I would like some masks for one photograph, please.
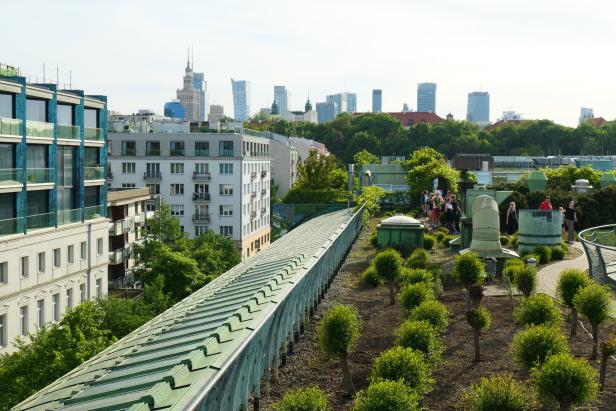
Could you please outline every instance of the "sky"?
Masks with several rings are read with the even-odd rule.
[[[230,78],[252,81],[251,113],[272,105],[274,85],[285,85],[290,92],[290,109],[302,109],[309,93],[312,102],[325,101],[325,95],[345,91],[357,93],[359,111],[371,110],[371,89],[383,89],[383,111],[400,111],[404,102],[416,108],[416,89],[419,82],[437,82],[437,114],[444,116],[451,112],[457,119],[465,118],[468,92],[489,91],[491,100],[490,119],[495,122],[505,110],[514,110],[529,119],[544,118],[575,127],[581,106],[593,108],[596,116],[616,119],[616,54],[612,51],[616,40],[616,2],[604,0],[588,2],[565,0],[318,0],[297,2],[288,0],[200,0],[164,1],[156,0],[21,0],[2,3],[0,62],[20,67],[23,72],[34,77],[56,79],[92,94],[108,95],[110,109],[128,114],[146,108],[162,114],[164,102],[174,99],[181,85],[189,47],[193,47],[195,71],[205,72],[210,104],[223,104],[226,114],[233,114]]]

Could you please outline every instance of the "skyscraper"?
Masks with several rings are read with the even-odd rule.
[[[207,83],[204,78],[204,73],[200,73],[194,72],[194,85],[195,89],[199,91],[199,103],[200,101],[199,110],[199,121],[206,121],[206,114],[210,111],[208,110],[207,93]]]
[[[472,92],[468,94],[467,115],[467,121],[469,121],[481,125],[488,125],[490,120],[489,109],[489,92]]]
[[[328,101],[326,102],[320,102],[316,103],[317,119],[319,124],[334,120],[339,110],[336,103],[332,101]]]
[[[436,104],[436,93],[437,83],[419,83],[417,89],[417,112],[435,112]]]
[[[372,92],[372,112],[375,113],[381,113],[382,111],[382,90],[380,89],[374,89]]]
[[[234,110],[234,119],[237,121],[243,121],[247,120],[250,116],[250,82],[246,80],[237,80],[231,79],[233,96]]]
[[[355,93],[348,93],[339,93],[331,95],[326,95],[326,102],[335,103],[336,106],[335,111],[335,117],[339,114],[344,112],[355,113],[357,110],[357,98]]]
[[[581,107],[580,111],[580,115],[578,123],[579,125],[594,117],[594,112],[592,108],[582,107]]]
[[[184,120],[191,121],[200,121],[205,115],[201,116],[204,105],[205,94],[203,90],[203,73],[199,73],[201,89],[197,89],[195,82],[195,74],[189,58],[187,62],[183,79],[183,88],[177,90],[177,98],[181,103],[185,110],[185,115]]]
[[[285,86],[274,86],[274,100],[278,108],[278,115],[279,113],[283,119],[289,110],[288,93]]]

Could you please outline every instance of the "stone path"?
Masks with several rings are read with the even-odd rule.
[[[557,299],[557,292],[556,294],[557,285],[561,272],[566,269],[573,268],[580,269],[585,271],[588,270],[588,261],[582,245],[580,242],[575,242],[572,247],[574,247],[582,251],[581,255],[571,260],[565,260],[551,264],[543,268],[538,271],[538,277],[537,292],[547,294]]]

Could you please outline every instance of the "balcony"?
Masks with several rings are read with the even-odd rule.
[[[26,171],[26,179],[28,184],[33,184],[52,183],[54,182],[52,174],[53,169],[49,168],[28,168]]]
[[[161,154],[161,150],[159,149],[149,148],[151,149],[146,149],[146,156],[151,157],[159,157]]]
[[[256,218],[257,214],[257,212],[255,211],[251,211],[251,215],[250,213],[251,219],[252,219]]]
[[[266,207],[262,207],[261,210],[261,214],[265,214],[267,213],[267,209]]]
[[[252,180],[256,179],[257,173],[255,172],[251,172],[251,180]]]
[[[106,206],[98,205],[97,206],[93,206],[87,207],[84,208],[84,218],[85,220],[94,219],[105,217],[105,212]]]
[[[117,249],[119,250],[110,251],[109,254],[109,264],[113,265],[120,264],[124,261],[123,256],[123,249]]]
[[[54,214],[50,213],[43,213],[45,214],[29,215],[27,217],[27,229],[36,229],[49,227],[53,225],[53,220]]]
[[[23,184],[23,173],[21,169],[0,169],[0,185],[14,185]]]
[[[84,167],[84,180],[101,180],[105,179],[104,172],[104,168],[99,166],[96,166],[92,167]]]
[[[185,155],[185,150],[183,149],[171,149],[170,152],[170,156],[175,157],[184,157]]]
[[[15,234],[19,232],[22,232],[23,228],[21,226],[24,218],[14,218],[10,219],[0,220],[0,235],[6,235]]]
[[[18,119],[0,118],[0,135],[6,135],[11,136],[22,137],[22,120]]]
[[[250,195],[251,195],[251,198],[256,198],[257,194],[257,193],[256,191],[252,191]]]
[[[99,128],[84,128],[84,140],[100,141],[104,141],[104,136],[103,129]]]
[[[118,220],[110,223],[109,231],[110,235],[115,236],[121,235],[129,231],[133,231],[135,222],[132,216],[127,218],[122,220]]]
[[[193,214],[192,219],[193,222],[208,223],[210,222],[210,214],[204,213],[196,213],[198,214]]]
[[[41,122],[28,120],[26,122],[26,133],[27,137],[36,137],[49,138],[53,139],[54,135],[54,123]]]
[[[267,175],[267,170],[266,172],[265,170],[261,172],[261,178],[265,178]]]
[[[162,177],[161,173],[159,172],[144,172],[143,179],[146,181],[161,181]]]
[[[73,140],[79,141],[81,137],[80,136],[80,129],[78,126],[68,125],[57,125],[58,131],[58,138],[62,139]]]
[[[193,193],[193,194],[192,198],[194,202],[207,202],[211,201],[211,198],[210,193]]]
[[[195,149],[195,157],[209,157],[209,149]]]
[[[123,148],[121,152],[121,155],[124,156],[128,156],[133,157],[131,156],[136,156],[136,149],[134,148]]]
[[[220,157],[233,157],[234,155],[234,153],[232,149],[230,150],[221,150],[220,153]]]
[[[192,176],[193,180],[211,180],[211,176],[209,172],[205,173],[195,172],[194,171]]]
[[[58,225],[62,225],[74,223],[78,223],[82,222],[83,213],[81,207],[76,209],[60,210],[57,211],[57,221]]]

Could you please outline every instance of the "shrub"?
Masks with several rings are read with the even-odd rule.
[[[475,356],[474,361],[479,363],[480,359],[480,348],[479,339],[482,330],[490,327],[491,323],[491,316],[488,310],[484,307],[480,307],[475,309],[469,310],[466,315],[467,321],[473,330],[474,344],[475,352]]]
[[[382,380],[402,381],[412,390],[417,394],[422,395],[430,391],[434,381],[431,377],[431,368],[422,353],[409,348],[395,347],[382,352],[375,360],[371,376],[372,383]]]
[[[428,251],[432,250],[434,246],[435,242],[435,238],[433,236],[429,235],[424,235],[423,246],[424,249]]]
[[[542,245],[534,248],[533,253],[539,256],[539,263],[541,264],[545,264],[549,262],[551,258],[551,250],[548,246]]]
[[[555,246],[551,248],[551,258],[554,260],[563,260],[565,256],[566,253],[564,249],[560,246]]]
[[[283,399],[273,404],[272,406],[274,411],[330,411],[331,409],[325,392],[318,387],[315,386],[291,391],[287,391],[284,395]]]
[[[420,268],[412,269],[407,268],[403,268],[401,276],[401,283],[405,284],[428,283],[433,282],[433,275],[431,271],[424,269]]]
[[[371,264],[361,275],[359,280],[361,285],[367,288],[372,288],[377,287],[383,283],[383,281],[377,272],[375,267]]]
[[[518,289],[522,292],[525,297],[529,297],[536,288],[537,280],[537,272],[535,268],[529,265],[522,267],[518,267],[514,269],[514,283]]]
[[[376,231],[372,233],[370,237],[370,242],[372,246],[376,248],[378,247],[377,238],[377,233]]]
[[[427,252],[423,249],[415,249],[409,257],[405,261],[404,265],[409,268],[426,268],[428,261],[429,256]]]
[[[463,399],[464,409],[471,411],[525,411],[531,409],[532,396],[524,386],[523,384],[517,381],[509,374],[497,374],[487,378],[483,377],[479,384],[473,385],[464,392]]]
[[[454,240],[455,237],[449,235],[445,237],[442,242],[444,246],[450,247],[450,242]]]
[[[442,332],[447,328],[450,315],[449,309],[442,303],[436,300],[431,300],[423,302],[410,311],[409,319],[415,321],[426,321],[432,325],[438,332]]]
[[[560,247],[565,251],[566,254],[569,250],[569,247],[567,242],[565,241],[561,241]]]
[[[607,363],[610,357],[616,354],[616,337],[606,342],[602,342],[600,345],[601,356],[600,369],[600,374],[599,378],[600,390],[603,391],[605,380]]]
[[[578,291],[573,300],[574,305],[577,311],[583,314],[592,325],[593,345],[591,359],[595,360],[597,358],[599,326],[610,318],[611,310],[611,292],[607,285],[602,286],[592,283]]]
[[[500,236],[500,241],[501,245],[505,246],[509,244],[510,240],[509,237],[505,236]]]
[[[407,348],[411,348],[422,352],[430,363],[434,365],[438,362],[443,351],[444,347],[438,336],[438,333],[430,323],[426,321],[422,321],[406,320],[395,332],[397,339],[397,345]]]
[[[556,326],[560,325],[562,321],[562,316],[558,308],[551,297],[544,294],[538,294],[523,300],[514,310],[514,317],[519,324],[527,325],[537,325],[546,324]]]
[[[417,410],[417,396],[401,381],[382,380],[371,384],[365,389],[358,393],[352,411],[412,411]]]
[[[453,272],[454,278],[463,285],[467,290],[472,284],[484,282],[483,281],[486,275],[483,263],[474,252],[467,252],[456,257],[456,261]]]
[[[508,277],[510,282],[513,283],[515,270],[519,268],[524,268],[525,264],[523,260],[518,258],[515,258],[511,259],[506,259],[503,267],[503,277]]]
[[[392,249],[388,249],[377,254],[373,263],[379,276],[388,283],[390,291],[390,304],[395,304],[395,285],[400,276],[402,264],[402,259],[399,253]]]
[[[437,231],[434,236],[435,236],[437,242],[440,243],[443,241],[447,234],[446,234],[441,231]]]
[[[547,325],[539,325],[537,326],[532,326],[516,334],[511,342],[510,349],[514,358],[519,365],[528,370],[534,366],[543,364],[548,356],[558,354],[569,352],[567,339],[561,334],[558,328]]]
[[[585,360],[575,358],[567,353],[561,353],[548,358],[544,365],[540,368],[535,368],[532,372],[531,380],[536,387],[541,399],[546,403],[558,402],[561,410],[571,410],[573,405],[580,405],[589,402],[595,401],[598,397],[597,371]]]
[[[577,269],[568,269],[561,272],[557,287],[557,292],[560,298],[563,302],[571,310],[571,336],[576,335],[577,331],[577,311],[574,304],[574,298],[578,291],[590,283],[589,276],[584,271]]]
[[[517,233],[510,236],[509,242],[511,246],[517,246],[518,242],[519,236]]]
[[[446,227],[440,226],[433,230],[437,233],[449,234],[449,230]]]
[[[348,355],[355,349],[360,333],[360,322],[356,308],[352,306],[336,305],[329,309],[324,315],[318,324],[317,333],[317,340],[322,351],[327,355],[340,361],[346,387],[348,393],[353,394],[355,390],[353,384],[348,365]]]
[[[412,309],[416,307],[425,301],[434,299],[434,295],[432,287],[430,284],[422,283],[417,283],[415,284],[406,284],[402,289],[400,296],[401,303],[404,308],[408,309]]]

